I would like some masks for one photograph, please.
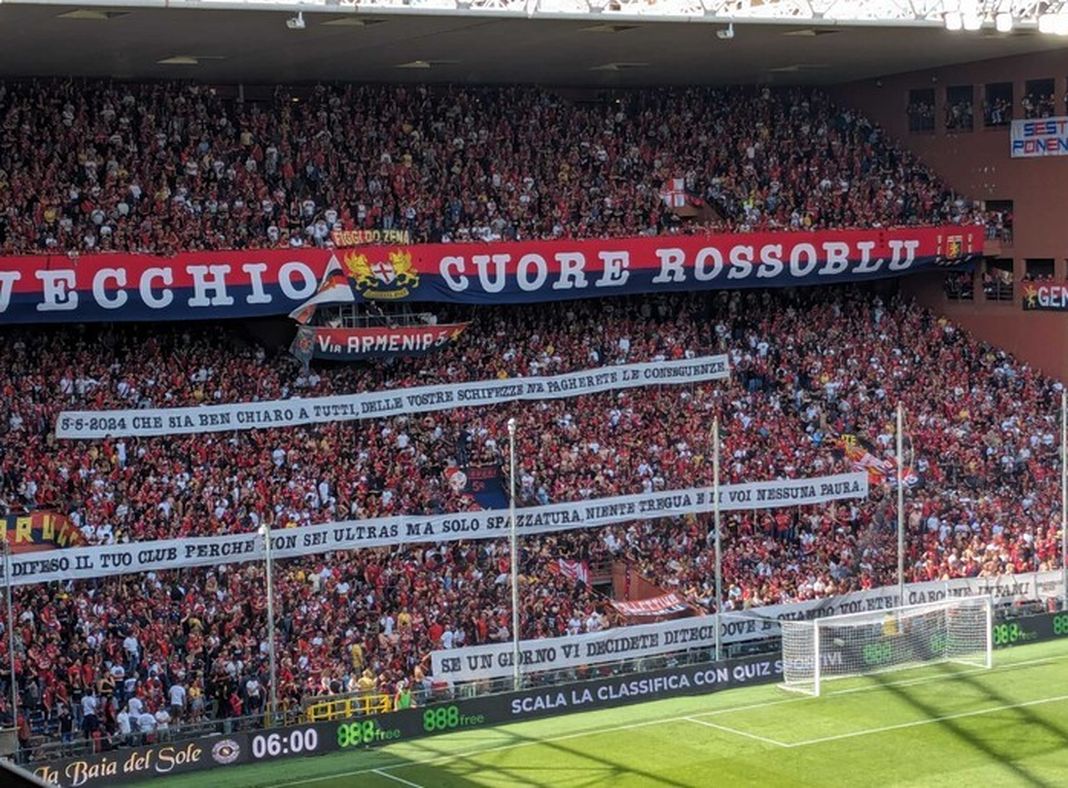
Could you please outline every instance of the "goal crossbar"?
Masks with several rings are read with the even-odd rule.
[[[954,662],[985,668],[992,666],[992,602],[990,597],[962,597],[924,604],[875,611],[846,614],[805,621],[782,621],[783,689],[819,696],[823,682],[834,679],[864,676],[946,662]]]

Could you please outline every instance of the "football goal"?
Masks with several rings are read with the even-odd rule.
[[[809,621],[781,621],[784,689],[819,696],[823,682],[830,680],[912,668],[943,662],[955,662],[987,668],[992,666],[992,605],[990,597],[969,597],[885,610],[833,616]]]

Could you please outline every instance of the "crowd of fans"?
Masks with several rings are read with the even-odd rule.
[[[405,86],[322,86],[308,90],[278,88],[270,102],[242,101],[214,89],[187,83],[134,84],[72,81],[0,82],[0,254],[123,251],[170,254],[188,250],[327,245],[332,229],[387,228],[409,230],[414,241],[597,236],[664,232],[678,229],[676,220],[659,195],[667,180],[680,178],[716,210],[705,226],[737,229],[883,226],[969,221],[973,210],[923,165],[856,112],[835,107],[822,92],[800,89],[642,90],[579,103],[536,88],[488,88]]]
[[[934,131],[935,127],[935,107],[932,101],[918,100],[918,99],[910,102],[907,108],[907,112],[909,120],[909,131],[915,132]]]
[[[0,500],[8,512],[50,507],[69,513],[92,543],[252,531],[265,521],[278,529],[399,512],[432,513],[477,508],[476,500],[448,484],[450,467],[500,463],[507,455],[507,419],[518,420],[519,506],[710,484],[710,424],[716,415],[724,426],[723,482],[822,475],[852,468],[835,440],[841,434],[863,435],[883,458],[891,455],[893,406],[906,405],[911,466],[921,481],[908,492],[909,579],[923,580],[1050,568],[1057,561],[1056,385],[909,303],[871,291],[816,290],[685,295],[477,310],[458,343],[422,359],[356,366],[314,366],[307,375],[293,359],[212,326],[8,330],[1,365]],[[262,713],[268,697],[264,567],[255,562],[16,589],[17,669],[21,703],[36,730],[106,732],[115,742],[164,736],[178,723]],[[277,561],[278,697],[291,710],[309,696],[355,692],[421,702],[440,688],[429,671],[429,651],[511,638],[507,540],[401,546]],[[58,442],[52,433],[60,409],[166,406],[287,397],[566,371],[607,364],[686,357],[727,351],[732,371],[729,381],[310,427],[142,439]],[[895,574],[893,494],[877,483],[869,499],[833,505],[724,515],[726,610],[795,601],[891,583]],[[524,539],[521,558],[521,636],[530,638],[593,631],[616,623],[604,596],[556,569],[561,559],[588,563],[624,562],[710,611],[715,609],[707,519],[650,520]]]
[[[1056,113],[1056,100],[1051,88],[1048,92],[1035,90],[1025,94],[1021,101],[1024,117],[1028,119],[1053,117]]]
[[[945,126],[947,130],[966,131],[971,131],[973,128],[973,105],[971,99],[963,99],[959,101],[947,101],[945,108]]]
[[[915,307],[877,290],[813,290],[682,295],[473,310],[440,317],[473,321],[456,342],[426,357],[362,365],[302,365],[237,328],[197,325],[5,329],[0,370],[0,514],[53,509],[68,515],[90,544],[225,534],[406,513],[427,514],[477,509],[479,501],[449,481],[455,468],[505,465],[508,419],[518,422],[518,506],[711,484],[711,422],[723,424],[724,482],[812,476],[852,469],[837,437],[856,433],[888,457],[893,407],[905,402],[916,486],[907,494],[910,580],[1042,569],[1055,563],[1054,384]],[[538,88],[335,86],[277,90],[270,102],[252,102],[190,83],[0,82],[0,254],[145,252],[328,245],[332,229],[406,229],[417,242],[663,233],[683,230],[863,227],[979,221],[972,207],[869,122],[814,90],[646,90],[575,103]],[[278,682],[269,687],[264,567],[258,561],[16,588],[16,670],[22,743],[37,735],[131,743],[167,738],[179,724],[261,716],[273,691],[291,713],[310,697],[356,693],[403,707],[444,689],[430,671],[430,651],[511,639],[510,552],[505,539],[389,547],[276,562]],[[163,407],[309,396],[573,371],[601,365],[684,358],[728,352],[730,380],[306,427],[139,439],[58,441],[53,428],[60,410]],[[885,584],[894,579],[893,496],[878,482],[870,498],[836,505],[724,515],[727,610],[797,601]],[[524,539],[519,559],[522,638],[594,632],[620,623],[603,594],[560,568],[561,561],[630,567],[710,611],[716,610],[706,517],[648,520]],[[660,195],[666,181],[679,178],[712,206],[715,219],[682,227]],[[12,712],[0,691],[0,722]],[[0,666],[8,665],[7,637],[2,637]]]
[[[943,281],[943,291],[949,300],[958,301],[974,301],[975,274],[971,271],[947,274]]]
[[[1002,97],[990,97],[983,102],[984,119],[985,125],[989,127],[1008,126],[1013,117],[1013,103],[1011,97]]]
[[[973,127],[973,103],[971,98],[954,95],[954,91],[972,92],[970,86],[966,88],[950,89],[943,108],[945,129],[949,131],[971,131]],[[1049,88],[1036,88],[1029,91],[1019,100],[1023,118],[1029,119],[1050,117],[1056,114],[1056,101],[1051,82]],[[928,91],[930,98],[913,97],[907,106],[908,126],[910,132],[921,132],[934,131],[936,110],[932,91]],[[987,127],[1007,126],[1013,117],[1013,103],[1010,95],[989,96],[982,104],[984,122]]]
[[[1000,241],[1003,245],[1012,246],[1014,239],[1014,215],[1012,210],[988,210],[985,214],[985,234],[988,239]]]
[[[992,266],[983,271],[981,281],[985,299],[989,301],[1010,301],[1014,300],[1015,283],[1013,270],[1009,268],[1001,268]]]

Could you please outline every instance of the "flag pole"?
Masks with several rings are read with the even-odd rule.
[[[18,694],[16,678],[15,633],[15,622],[12,593],[13,579],[11,572],[11,545],[8,541],[5,533],[2,547],[3,551],[6,606],[6,612],[10,676],[10,697],[12,720],[12,727],[18,729]]]
[[[898,584],[898,606],[905,606],[905,581],[904,577],[905,555],[905,531],[903,477],[903,404],[899,401],[897,408],[896,433],[897,468],[897,552],[898,564],[897,568]]]
[[[1062,540],[1061,548],[1062,570],[1062,610],[1068,610],[1068,390],[1062,390],[1061,404],[1062,428],[1061,485],[1062,500],[1061,511],[1061,532]]]
[[[515,691],[521,690],[521,678],[519,632],[520,621],[519,608],[518,570],[519,557],[515,504],[516,493],[515,484],[516,471],[515,448],[516,422],[514,418],[510,418],[507,424],[509,436],[510,474],[509,518],[510,524],[510,550],[512,625],[513,682]]]
[[[277,684],[274,601],[272,549],[271,544],[271,528],[266,522],[261,525],[259,531],[264,540],[267,604],[267,625],[270,693],[269,694],[270,712],[269,716],[271,728],[277,724]]]
[[[715,585],[716,601],[715,656],[716,661],[722,660],[722,562],[721,523],[719,497],[720,493],[720,441],[719,422],[717,416],[714,420],[713,429],[713,519],[715,538]]]

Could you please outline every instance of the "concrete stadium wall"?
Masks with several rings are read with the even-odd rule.
[[[893,136],[935,169],[955,189],[975,199],[1014,201],[1014,237],[1011,243],[989,243],[984,251],[990,258],[1010,258],[1015,261],[1014,272],[1017,283],[1024,277],[1026,259],[1054,259],[1054,278],[1062,283],[1068,280],[1068,157],[1011,159],[1008,127],[984,128],[982,110],[985,84],[1011,82],[1013,86],[1014,117],[1023,117],[1021,103],[1028,80],[1053,79],[1056,115],[1068,115],[1065,98],[1068,81],[1068,49],[913,72],[838,86],[830,91],[842,105],[855,107],[879,123]],[[986,302],[980,286],[972,303],[949,302],[942,292],[940,275],[904,279],[901,286],[924,303],[985,340],[1006,349],[1048,373],[1068,382],[1068,312],[1022,311],[1023,286],[1016,285],[1013,302]],[[973,84],[973,132],[947,131],[943,120],[948,87]],[[909,132],[907,109],[910,89],[935,89],[935,131]]]
[[[1018,293],[1014,302],[983,302],[981,286],[973,303],[959,303],[948,301],[943,293],[941,274],[923,274],[900,280],[902,290],[912,295],[918,302],[943,315],[975,336],[1006,350],[1049,375],[1062,380],[1068,380],[1068,312],[1023,312]]]

